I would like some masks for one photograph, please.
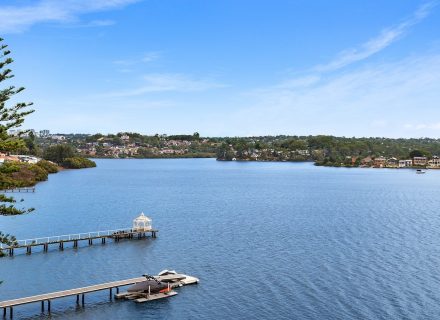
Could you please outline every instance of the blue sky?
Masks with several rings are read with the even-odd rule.
[[[25,128],[49,129],[53,132],[114,133],[122,131],[134,131],[147,134],[200,132],[203,136],[229,136],[291,134],[329,134],[343,136],[440,137],[440,1],[415,1],[389,0],[385,1],[299,0],[215,0],[63,0],[2,0],[0,4],[0,34],[9,45],[15,59],[13,84],[27,87],[20,100],[34,101],[37,111],[26,120]]]

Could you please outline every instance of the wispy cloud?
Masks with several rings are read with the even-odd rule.
[[[407,58],[391,63],[370,64],[339,74],[335,74],[314,82],[312,78],[295,84],[294,88],[287,85],[281,85],[265,88],[248,93],[245,98],[253,103],[235,114],[231,117],[243,123],[250,122],[268,131],[259,133],[283,133],[364,135],[368,133],[372,135],[398,136],[402,133],[417,130],[427,136],[430,134],[438,136],[440,124],[430,119],[440,119],[438,104],[440,100],[440,53]],[[412,120],[415,124],[408,124],[408,119]]]
[[[160,57],[160,52],[154,51],[145,54],[140,58],[130,59],[126,59],[116,60],[112,62],[117,65],[128,66],[132,66],[141,63],[148,63],[159,59]]]
[[[437,123],[425,123],[409,124],[405,124],[404,127],[405,129],[414,130],[436,130],[436,131],[440,130],[440,122],[435,122]]]
[[[351,64],[365,59],[381,51],[386,48],[406,34],[410,28],[420,22],[428,16],[434,7],[438,5],[438,1],[433,1],[426,3],[417,9],[412,16],[395,26],[387,28],[382,30],[379,35],[369,40],[357,48],[345,50],[339,53],[335,59],[324,65],[319,65],[314,68],[316,72],[325,72],[337,70]]]
[[[150,62],[158,59],[160,55],[158,52],[150,52],[146,54],[145,54],[143,58],[142,57],[142,62]]]
[[[143,84],[134,89],[117,92],[106,94],[106,96],[120,97],[139,96],[149,93],[162,92],[199,92],[217,88],[225,87],[225,85],[204,79],[198,79],[181,74],[167,73],[162,73],[158,74],[148,74],[143,76]]]
[[[380,34],[357,48],[343,51],[332,61],[326,64],[316,66],[303,76],[285,80],[275,85],[247,92],[246,98],[255,101],[251,107],[242,109],[234,118],[255,123],[263,122],[275,126],[271,131],[280,133],[287,132],[296,133],[289,130],[289,126],[300,128],[308,123],[308,130],[302,130],[303,133],[339,133],[329,131],[323,132],[321,128],[328,128],[330,123],[345,124],[346,131],[356,133],[360,128],[364,132],[371,130],[376,132],[389,130],[390,128],[402,130],[405,118],[421,105],[426,109],[435,109],[435,102],[440,100],[440,74],[440,55],[430,55],[409,58],[393,63],[369,64],[362,67],[355,64],[383,50],[405,35],[411,27],[424,20],[438,3],[438,1],[432,1],[418,8],[410,17],[394,27],[384,29]],[[436,129],[436,125],[421,124],[408,126],[404,129]],[[354,64],[350,68],[340,72],[342,68]],[[393,120],[388,119],[392,113]]]
[[[87,0],[65,0],[61,1],[55,0],[40,0],[38,1],[29,1],[21,2],[23,5],[9,6],[0,6],[0,33],[12,33],[23,32],[35,24],[49,22],[65,23],[78,21],[80,15],[91,12],[102,11],[120,8],[139,1],[140,0],[95,0],[91,1]],[[90,26],[108,26],[110,22],[107,20],[89,22]]]

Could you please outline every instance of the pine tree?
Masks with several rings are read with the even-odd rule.
[[[8,152],[16,150],[25,146],[23,140],[18,136],[10,136],[7,132],[11,129],[15,129],[21,127],[25,117],[35,111],[28,108],[34,103],[19,102],[7,107],[7,104],[13,96],[23,91],[23,87],[16,88],[15,86],[9,86],[3,89],[0,87],[0,151],[4,152]],[[7,49],[7,45],[2,43],[4,39],[0,38],[0,86],[1,86],[3,82],[13,77],[11,72],[13,71],[7,67],[13,62],[13,59],[9,57],[10,53]]]
[[[12,72],[8,67],[13,61],[13,59],[9,57],[10,53],[6,44],[2,44],[4,39],[0,38],[0,152],[10,152],[25,147],[25,144],[18,134],[18,136],[10,136],[7,132],[11,129],[15,129],[21,127],[25,117],[35,111],[28,108],[33,104],[24,102],[14,103],[10,106],[7,105],[14,96],[24,90],[24,87],[17,88],[14,86],[8,86],[2,90],[2,84],[13,77]],[[15,199],[2,195],[0,198],[0,209],[0,215],[4,215],[19,214],[32,211],[32,209],[25,210],[14,208]],[[0,230],[0,243],[10,244],[14,243],[15,239],[13,236],[3,234]],[[0,256],[3,254],[0,250]],[[9,205],[3,204],[5,203],[9,203]]]

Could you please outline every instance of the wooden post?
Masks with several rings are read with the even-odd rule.
[[[3,309],[3,316],[5,319],[7,311],[6,307],[5,306]]]
[[[85,301],[84,294],[82,294],[82,306],[84,306]]]
[[[116,287],[116,293],[119,294],[119,287]]]
[[[41,303],[41,312],[44,313],[44,300],[42,300]]]
[[[50,300],[46,300],[48,301],[48,312],[50,315],[51,309],[51,301]]]
[[[76,297],[76,303],[78,306],[79,302],[79,294],[77,294]]]
[[[13,316],[13,307],[9,307],[10,311],[10,317],[12,320]]]
[[[74,240],[74,244],[73,247],[76,248],[78,247],[78,240]]]
[[[112,300],[112,288],[109,289],[110,300]]]

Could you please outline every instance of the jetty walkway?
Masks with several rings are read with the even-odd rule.
[[[20,188],[17,187],[13,188],[9,188],[0,190],[0,192],[7,193],[22,193],[35,192],[35,187],[22,187]]]
[[[85,294],[88,293],[105,290],[109,290],[110,300],[113,298],[112,290],[116,288],[116,294],[119,294],[119,287],[135,284],[146,280],[146,277],[138,277],[125,280],[116,281],[79,288],[49,293],[10,300],[0,302],[0,308],[3,308],[3,317],[7,317],[7,308],[11,319],[13,316],[13,308],[16,306],[33,303],[41,302],[41,312],[45,312],[45,302],[47,302],[47,311],[51,313],[51,300],[72,296],[76,296],[76,304],[79,305],[81,295],[81,303],[83,307],[85,303]]]
[[[94,240],[100,240],[101,244],[105,244],[107,239],[112,239],[116,242],[118,242],[122,239],[139,239],[146,238],[149,234],[152,238],[156,238],[158,230],[154,229],[150,229],[146,230],[142,229],[122,228],[120,229],[73,234],[56,236],[44,237],[22,240],[17,240],[15,244],[10,245],[0,244],[0,251],[8,254],[13,257],[15,249],[26,248],[26,254],[30,255],[32,252],[32,248],[37,247],[42,247],[44,252],[48,252],[49,246],[52,245],[58,245],[59,250],[64,250],[64,245],[68,243],[73,243],[73,248],[78,248],[78,244],[82,241],[88,241],[88,245],[93,245]]]

